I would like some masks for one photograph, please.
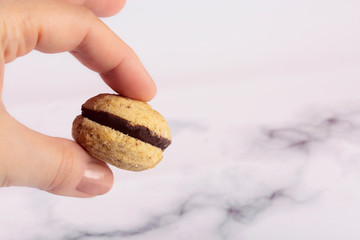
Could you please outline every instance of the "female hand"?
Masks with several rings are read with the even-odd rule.
[[[71,0],[66,1],[43,0],[0,0],[0,98],[2,89],[4,72],[4,65],[18,57],[26,54],[34,49],[48,53],[54,53],[68,51],[88,68],[99,73],[103,80],[115,91],[123,95],[140,100],[147,101],[153,98],[156,92],[154,83],[132,50],[95,16],[94,12],[100,16],[109,16],[120,10],[123,5],[124,1],[106,0]],[[0,100],[0,186],[26,186],[36,188],[60,195],[79,197],[89,197],[106,193],[111,189],[113,182],[113,175],[107,165],[91,157],[74,141],[47,136],[29,129],[10,116]]]

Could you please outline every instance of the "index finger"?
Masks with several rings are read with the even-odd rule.
[[[99,73],[102,78],[112,89],[120,94],[128,97],[145,101],[151,100],[154,96],[156,92],[155,84],[132,49],[128,46],[89,10],[83,7],[72,5],[64,2],[47,0],[3,0],[0,4],[0,22],[5,29],[0,32],[2,41],[0,47],[4,52],[5,63],[34,49],[44,52],[53,53],[67,51],[71,52],[79,61],[89,68]]]
[[[122,95],[141,100],[147,101],[152,99],[156,92],[155,84],[132,49],[113,33],[103,24],[101,23],[98,28],[91,27],[82,41],[77,47],[70,51],[79,61],[89,68],[99,73],[103,80],[113,89]]]

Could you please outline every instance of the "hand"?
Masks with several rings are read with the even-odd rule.
[[[3,82],[4,64],[35,49],[47,53],[54,53],[68,51],[87,67],[99,73],[102,78],[112,89],[121,94],[129,97],[146,101],[154,97],[156,90],[154,83],[132,50],[96,17],[95,13],[102,16],[107,16],[113,14],[121,8],[125,1],[115,2],[118,0],[89,0],[81,1],[85,7],[75,5],[76,0],[72,3],[50,0],[0,0],[0,98]],[[113,182],[113,174],[107,165],[91,157],[76,143],[70,140],[47,136],[29,129],[17,121],[8,114],[2,102],[0,100],[0,186],[26,186],[36,188],[60,195],[79,197],[89,197],[106,193],[111,189]],[[115,7],[109,10],[108,5]]]

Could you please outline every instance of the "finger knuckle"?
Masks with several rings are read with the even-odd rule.
[[[46,189],[48,191],[55,191],[59,190],[64,187],[67,183],[69,179],[72,174],[75,158],[75,155],[71,148],[66,145],[68,144],[63,144],[60,148],[60,152],[58,162],[58,166],[57,166],[51,181],[50,182],[50,183]]]

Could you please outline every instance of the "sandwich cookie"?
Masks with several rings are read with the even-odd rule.
[[[140,171],[154,167],[163,157],[163,152],[171,143],[171,139],[170,130],[167,121],[147,103],[113,94],[99,94],[85,102],[82,106],[82,114],[76,117],[73,123],[72,131],[72,135],[75,141],[79,143],[91,156],[125,170]]]

